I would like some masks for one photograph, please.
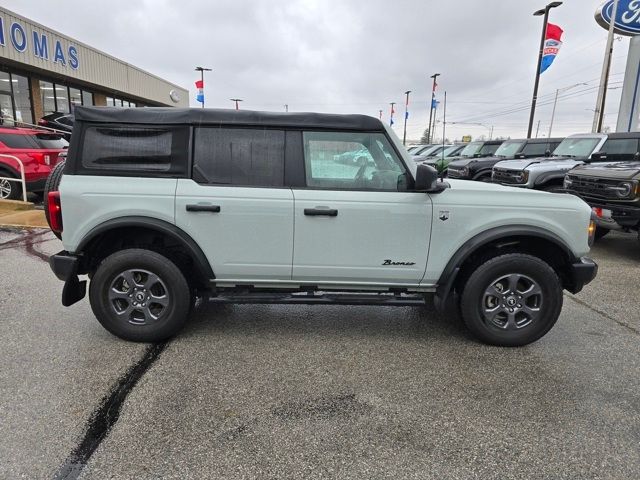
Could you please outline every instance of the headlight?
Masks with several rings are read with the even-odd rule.
[[[564,189],[568,189],[572,186],[573,182],[569,177],[570,176],[565,176],[563,184]]]
[[[460,174],[463,176],[469,176],[469,167],[464,167],[460,170]]]
[[[529,174],[527,171],[524,171],[517,173],[514,177],[517,183],[526,183],[528,179]]]
[[[616,186],[609,187],[609,190],[613,190],[619,198],[627,198],[633,193],[635,189],[635,185],[631,182],[621,182]]]

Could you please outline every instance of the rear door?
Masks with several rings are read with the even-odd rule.
[[[194,137],[192,174],[190,179],[179,179],[176,193],[175,216],[177,226],[184,230],[200,245],[212,266],[217,282],[264,284],[270,282],[289,281],[291,277],[293,242],[293,197],[290,188],[284,188],[284,161],[285,131],[251,128],[202,127],[195,128]]]
[[[430,197],[424,193],[408,191],[409,173],[383,133],[303,132],[303,147],[298,155],[304,156],[304,185],[293,189],[295,200],[295,228],[293,266],[293,280],[305,283],[373,287],[382,285],[403,287],[418,285],[425,271],[430,239],[432,208]],[[367,151],[349,164],[338,161],[347,151]]]

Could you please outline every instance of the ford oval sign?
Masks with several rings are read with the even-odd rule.
[[[640,34],[640,0],[618,0],[618,6],[614,26],[615,32],[622,35],[632,36]],[[596,12],[595,16],[598,23],[604,28],[608,30],[611,20],[615,0],[607,0]]]

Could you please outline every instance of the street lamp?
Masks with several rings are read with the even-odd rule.
[[[242,99],[234,98],[229,99],[233,102],[235,102],[235,109],[238,110],[239,110],[239,102],[240,102],[244,101]]]
[[[579,86],[585,86],[588,84],[586,83],[577,83],[575,84],[570,86],[557,89],[556,92],[553,106],[552,113],[549,130],[548,137],[549,138],[551,138],[552,131],[554,120],[558,98],[559,93],[562,91],[564,92]]]
[[[199,71],[201,74],[201,80],[203,88],[203,93],[204,91],[204,71],[213,71],[211,70],[213,69],[200,66],[199,66],[195,68],[195,71]],[[204,96],[203,95],[202,108],[205,108]]]
[[[564,2],[557,1],[549,3],[544,9],[534,12],[533,16],[544,16],[541,40],[535,78],[533,95],[528,128],[527,138],[531,138],[535,114],[536,103],[537,99],[540,76],[540,72],[543,54],[549,15],[549,11],[553,8],[559,7]]]

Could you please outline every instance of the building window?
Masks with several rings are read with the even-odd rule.
[[[82,90],[82,105],[87,106],[93,106],[94,104],[93,97],[93,93]]]
[[[55,97],[53,83],[40,80],[40,92],[43,112],[43,116],[56,112]]]
[[[77,105],[82,105],[82,93],[80,89],[69,87],[68,91],[69,93],[69,99],[72,111],[73,111],[73,108]]]
[[[20,75],[11,74],[13,92],[13,96],[15,107],[15,115],[14,117],[18,123],[22,122],[33,125],[34,121],[31,104],[31,98],[28,78]]]
[[[106,97],[106,105],[109,106],[115,106],[114,98],[112,97]]]
[[[69,103],[69,99],[68,90],[66,86],[60,85],[55,85],[56,109],[57,112],[66,113],[70,113]]]

